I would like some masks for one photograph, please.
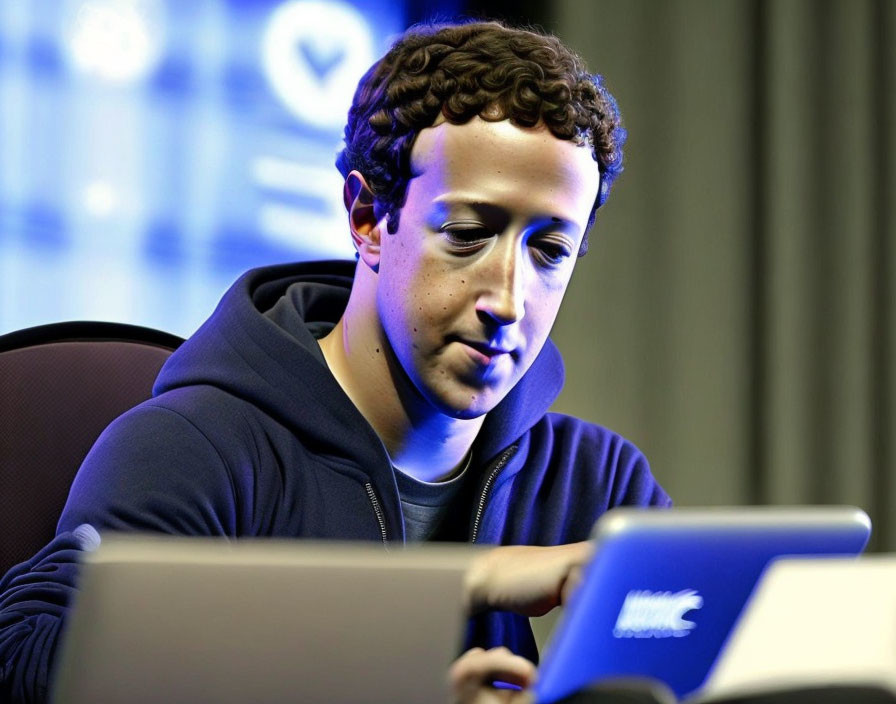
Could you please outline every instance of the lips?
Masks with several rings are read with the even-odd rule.
[[[487,356],[496,356],[502,354],[510,354],[512,350],[494,347],[485,343],[467,341],[464,343]]]
[[[466,347],[471,357],[481,364],[490,364],[497,359],[505,355],[514,355],[516,352],[515,348],[494,345],[489,343],[459,338],[457,341]]]

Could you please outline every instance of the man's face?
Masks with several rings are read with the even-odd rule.
[[[476,118],[462,126],[444,122],[420,132],[412,151],[412,174],[397,233],[382,233],[377,283],[377,307],[386,338],[403,370],[420,394],[439,411],[458,418],[478,417],[494,408],[532,364],[545,342],[565,293],[599,184],[599,171],[589,149],[555,137],[545,128],[522,129],[507,121],[489,122]]]

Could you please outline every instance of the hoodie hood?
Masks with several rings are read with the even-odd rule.
[[[316,339],[340,319],[348,300],[356,263],[347,260],[285,264],[251,270],[238,279],[224,296],[210,318],[169,358],[158,376],[153,392],[155,396],[184,386],[211,385],[254,404],[302,436],[338,455],[370,456],[370,447],[383,447],[375,433],[341,389],[332,374],[320,374],[321,366],[326,367]],[[549,340],[522,379],[487,416],[477,442],[477,454],[483,462],[491,460],[544,416],[563,385],[563,364],[555,345]],[[345,432],[347,426],[358,430],[353,435]]]

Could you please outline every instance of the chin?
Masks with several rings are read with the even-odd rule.
[[[485,390],[459,389],[450,394],[435,394],[429,395],[429,401],[439,412],[445,415],[462,420],[468,420],[478,418],[493,410],[503,398],[504,394],[498,395],[493,390]]]
[[[492,408],[483,409],[476,407],[469,407],[467,408],[446,408],[441,411],[446,415],[461,420],[470,420],[481,417],[489,412]]]

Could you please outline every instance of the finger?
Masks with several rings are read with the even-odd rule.
[[[573,593],[576,591],[582,580],[583,570],[583,566],[575,566],[570,571],[563,585],[561,595],[561,604],[566,605],[568,604]]]
[[[477,648],[468,651],[455,661],[449,671],[449,679],[452,687],[456,692],[460,690],[476,689],[484,685],[488,685],[497,680],[525,688],[530,687],[535,677],[535,667],[533,663],[522,657],[514,654],[506,648],[500,647],[488,650]]]
[[[549,604],[549,608],[544,610],[545,614],[552,607],[568,604],[570,597],[581,582],[584,568],[593,555],[594,547],[592,541],[584,541],[576,543],[569,544],[547,549],[559,551],[563,562],[563,572],[557,585],[553,602]]]
[[[476,680],[482,682],[489,680],[500,679],[521,686],[526,686],[534,679],[535,667],[533,663],[526,659],[513,653],[505,647],[497,647],[487,650],[476,648],[469,650],[459,657],[451,667],[450,674],[452,678]]]
[[[592,541],[582,541],[564,546],[568,551],[567,558],[570,565],[581,567],[591,559],[594,549],[594,545]]]

